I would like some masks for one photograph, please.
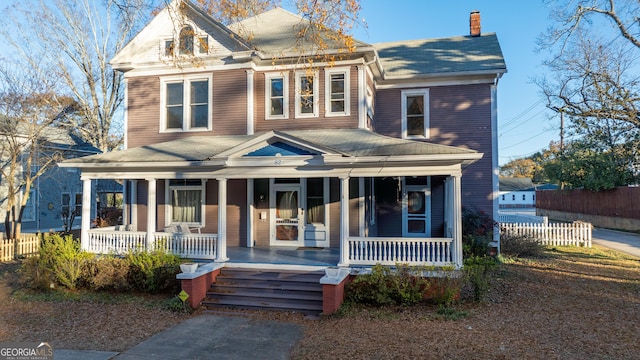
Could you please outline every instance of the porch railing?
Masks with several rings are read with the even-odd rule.
[[[351,237],[347,240],[348,246],[348,258],[349,264],[356,265],[373,265],[377,264],[388,265],[394,265],[397,263],[404,263],[412,265],[424,265],[443,266],[452,265],[453,261],[452,252],[452,238],[417,238],[415,239],[407,238]]]
[[[123,231],[96,229],[93,229],[88,232],[89,238],[88,245],[86,250],[93,253],[104,254],[117,254],[121,255],[130,251],[163,249],[170,253],[186,258],[203,259],[216,259],[216,248],[217,234],[192,234],[157,232],[153,233],[153,238],[151,242],[147,243],[147,233],[140,231]]]

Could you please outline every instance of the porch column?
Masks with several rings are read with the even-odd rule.
[[[226,227],[227,193],[227,178],[217,178],[218,184],[218,228],[216,252],[217,256],[215,260],[217,262],[224,262],[229,260],[227,256]]]
[[[129,192],[127,189],[128,184],[128,180],[123,180],[122,183],[122,189],[123,191],[122,196],[123,200],[122,209],[122,225],[126,225],[131,223],[130,220],[129,216],[130,212],[127,205],[129,203],[128,198]]]
[[[130,206],[131,210],[130,217],[130,224],[135,225],[136,225],[137,228],[138,221],[137,206],[137,180],[130,180],[131,185],[130,198]]]
[[[452,227],[453,231],[452,254],[452,262],[459,268],[461,268],[463,264],[462,241],[462,215],[461,206],[462,208],[461,199],[461,175],[455,175],[451,177],[453,182],[452,191],[452,206],[453,222]]]
[[[349,231],[349,182],[350,178],[347,176],[340,178],[340,261],[338,266],[349,266],[349,261],[348,257],[349,251],[348,243]]]
[[[81,218],[81,249],[85,250],[89,250],[89,231],[91,223],[91,179],[83,177],[82,179],[83,183],[82,211]]]
[[[146,179],[148,183],[148,190],[147,213],[147,218],[146,241],[146,246],[147,250],[151,250],[154,242],[154,233],[156,230],[156,205],[157,207],[156,201],[157,183],[155,178],[149,178],[151,179]]]

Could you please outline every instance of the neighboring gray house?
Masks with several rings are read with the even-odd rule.
[[[536,190],[531,178],[522,178],[500,177],[499,182],[500,191],[499,194],[499,205],[501,209],[514,208],[531,208],[535,207],[535,190]]]
[[[65,225],[72,217],[64,215],[74,211],[77,215],[71,225],[71,229],[79,229],[82,221],[81,215],[83,190],[79,170],[72,168],[60,168],[55,165],[35,180],[22,218],[22,233],[57,231],[65,230]],[[101,153],[100,150],[63,129],[57,128],[48,128],[44,134],[46,140],[41,147],[41,152],[60,152],[65,159],[97,154]],[[91,200],[97,199],[98,192],[103,192],[100,187],[108,187],[108,191],[112,193],[122,192],[121,186],[114,186],[112,181],[106,182],[100,181],[91,185]],[[0,223],[0,231],[4,231],[4,210],[6,202],[6,184],[0,181],[0,194],[4,194],[0,200],[0,209],[2,216]],[[90,215],[93,220],[96,216],[96,201],[91,201]]]

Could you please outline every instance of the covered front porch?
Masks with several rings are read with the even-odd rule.
[[[324,266],[361,266],[405,264],[462,267],[461,212],[461,169],[483,155],[471,150],[385,137],[365,130],[340,130],[273,132],[250,136],[188,138],[120,152],[70,160],[62,165],[82,168],[83,205],[90,204],[91,181],[108,178],[122,180],[125,184],[125,200],[124,225],[117,229],[92,229],[88,209],[83,207],[81,241],[83,250],[98,253],[123,253],[132,249],[145,250],[161,249],[183,257],[231,264],[249,261],[277,266],[292,262],[318,263]],[[181,191],[194,201],[188,220],[176,220],[175,194]],[[195,225],[198,231],[186,230]]]

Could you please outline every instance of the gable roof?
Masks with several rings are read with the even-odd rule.
[[[297,36],[300,29],[309,24],[308,20],[298,15],[292,13],[279,7],[273,9],[233,24],[229,25],[229,29],[246,38],[249,37],[249,41],[255,49],[269,55],[276,56],[281,56],[288,53],[295,53],[299,56],[299,47],[301,43]],[[316,51],[317,47],[310,42],[302,44],[306,50]],[[337,48],[341,45],[330,39],[325,39],[331,49],[331,44]],[[356,47],[370,46],[368,44],[354,39]]]
[[[495,33],[488,33],[475,37],[469,36],[389,42],[373,44],[378,53],[381,65],[386,77],[409,77],[419,75],[441,75],[464,72],[493,74],[506,72],[506,64],[497,37]]]

